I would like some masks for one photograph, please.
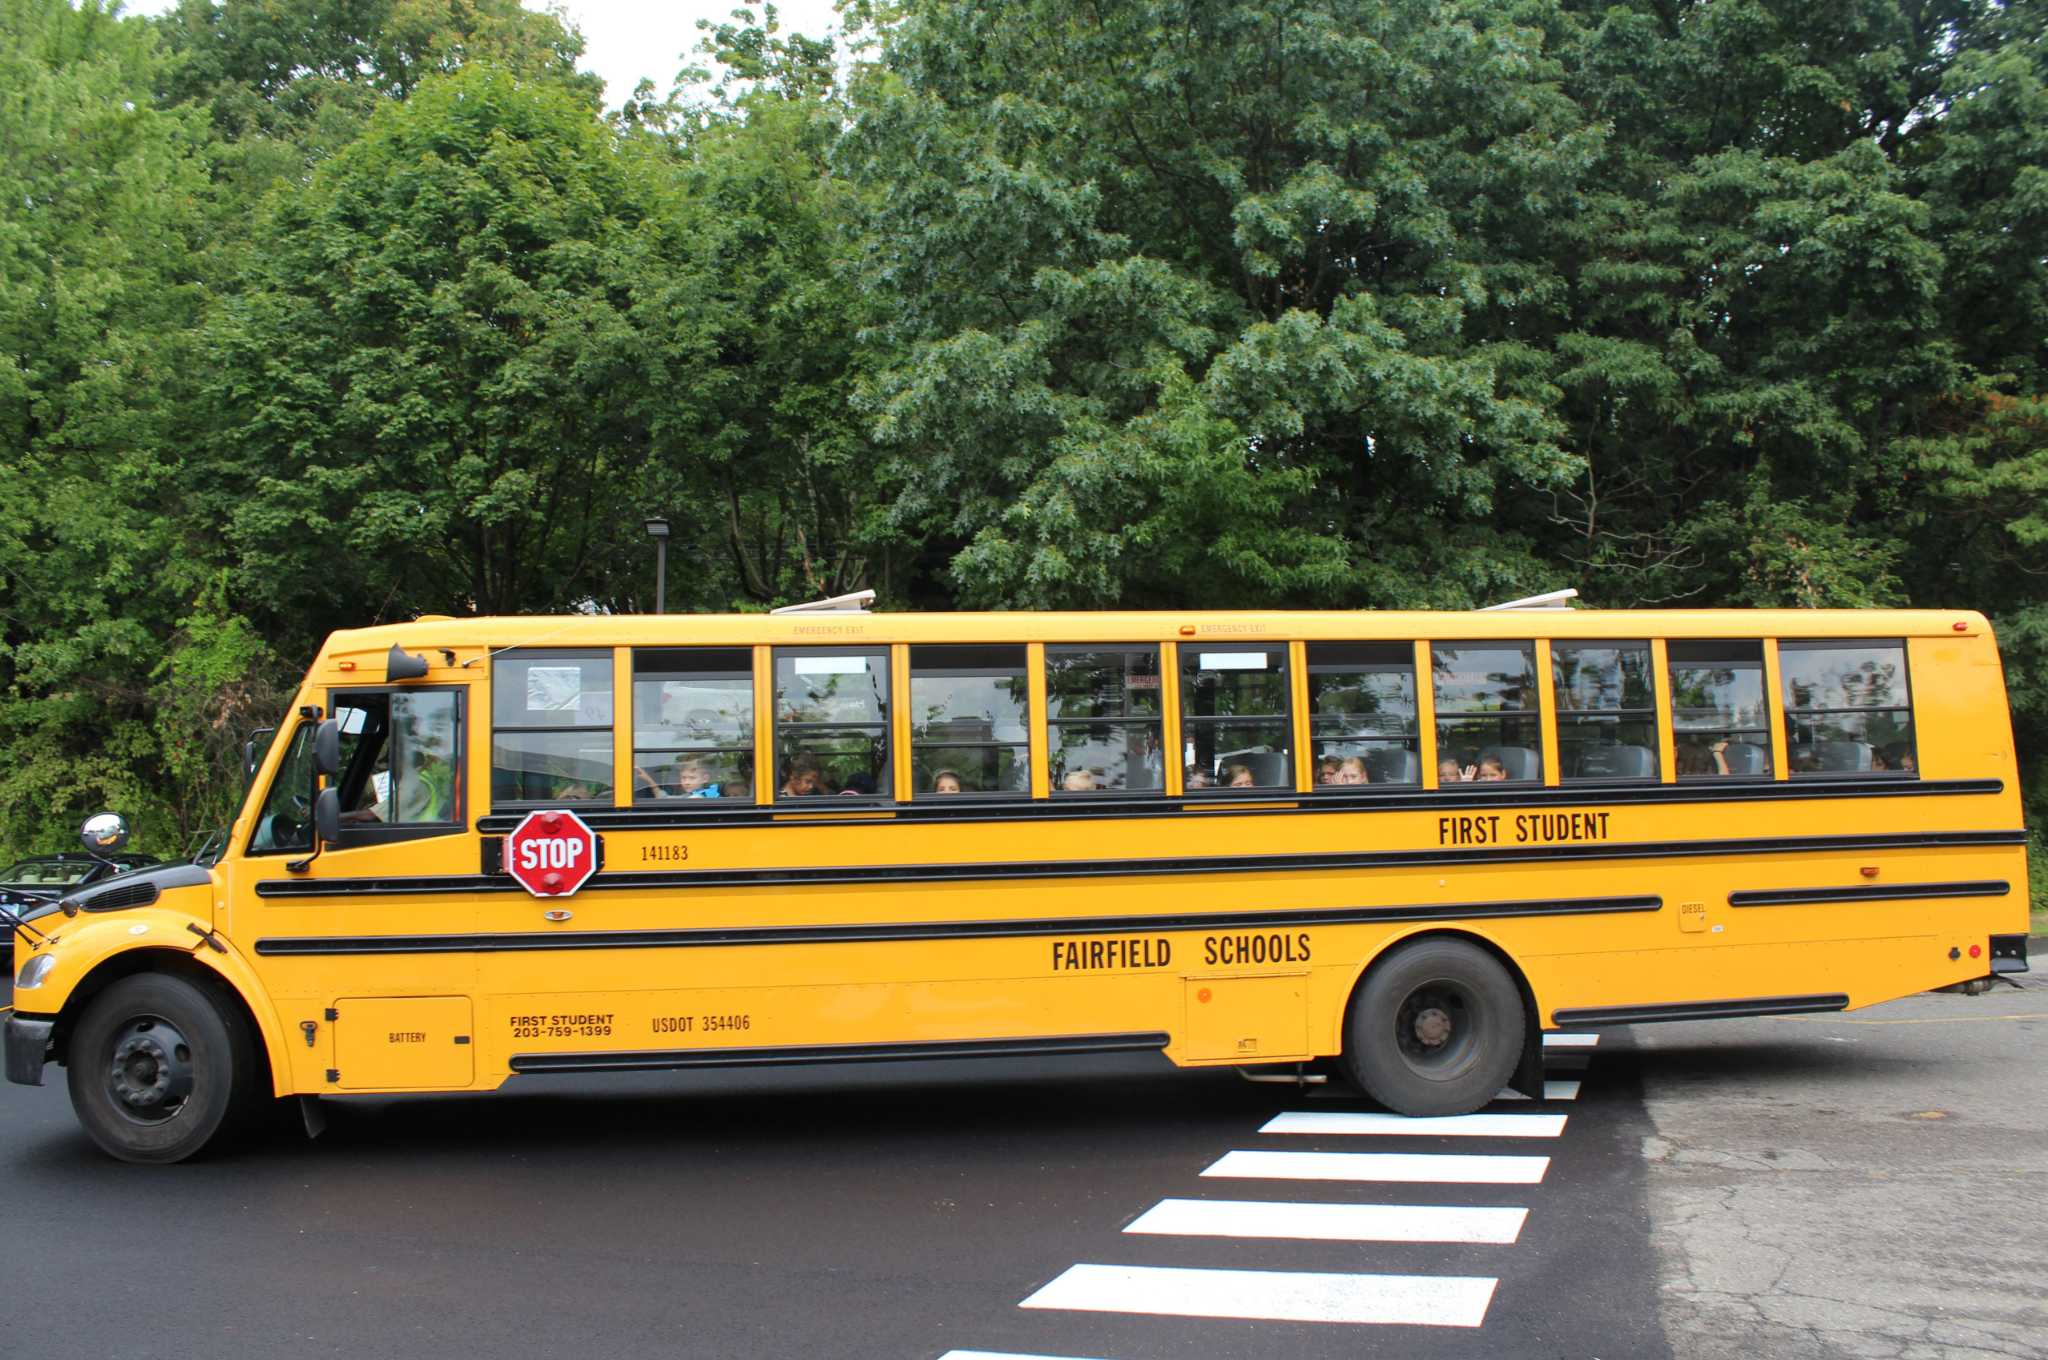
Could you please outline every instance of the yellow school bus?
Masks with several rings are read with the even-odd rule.
[[[32,1085],[60,1062],[84,1128],[117,1158],[168,1162],[194,1154],[258,1098],[491,1089],[556,1073],[1150,1050],[1184,1066],[1324,1067],[1408,1115],[1469,1112],[1509,1085],[1538,1090],[1544,1029],[1841,1010],[2027,967],[2024,832],[2000,661],[1986,619],[1971,612],[1623,612],[1577,609],[1458,613],[1104,613],[442,618],[334,634],[317,657],[217,859],[107,879],[21,930],[6,1075]]]

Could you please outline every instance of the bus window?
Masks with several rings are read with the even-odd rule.
[[[313,848],[310,789],[313,766],[312,739],[317,723],[303,720],[297,727],[276,772],[250,837],[247,854],[262,855],[308,852]]]
[[[340,691],[333,695],[332,708],[341,736],[341,772],[336,781],[343,823],[352,831],[384,826],[456,825],[461,821],[460,736],[461,693],[455,689]]]
[[[1316,787],[1346,788],[1360,784],[1415,786],[1421,782],[1413,646],[1407,643],[1309,643],[1307,655],[1311,738],[1317,763]]]
[[[1540,725],[1532,642],[1490,642],[1455,646],[1431,645],[1439,761],[1446,767],[1456,766],[1460,782],[1537,782],[1542,778]],[[1440,782],[1452,782],[1447,775],[1440,775]]]
[[[1656,707],[1650,649],[1647,642],[1556,643],[1552,646],[1554,697],[1557,714],[1561,781],[1658,778]]]
[[[612,654],[608,651],[592,653],[523,651],[500,654],[493,666],[493,706],[492,794],[494,806],[539,802],[611,802],[613,784]]]
[[[1667,644],[1677,777],[1769,776],[1773,773],[1764,673],[1763,644],[1759,641],[1672,641]]]
[[[1218,645],[1212,648],[1188,644],[1180,648],[1180,694],[1186,789],[1197,792],[1210,788],[1293,788],[1286,646]]]
[[[633,726],[634,802],[642,803],[674,798],[751,800],[754,752],[752,653],[748,648],[665,648],[634,651]]]
[[[1828,641],[1779,643],[1790,768],[1793,775],[1871,772],[1917,773],[1905,652],[1901,641]]]
[[[1163,788],[1161,680],[1157,647],[1046,647],[1046,669],[1051,789],[1058,794],[1111,790],[1159,790]]]
[[[778,800],[836,794],[871,798],[892,796],[888,741],[889,660],[887,650],[822,649],[800,652],[778,649],[775,654],[775,692]]]
[[[930,646],[910,647],[912,757],[916,795],[979,794],[1029,793],[1029,714],[1025,646]]]

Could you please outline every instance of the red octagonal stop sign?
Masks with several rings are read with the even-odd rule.
[[[571,811],[539,810],[529,813],[507,836],[503,845],[503,866],[521,885],[538,898],[574,894],[596,871],[597,838],[594,832]]]

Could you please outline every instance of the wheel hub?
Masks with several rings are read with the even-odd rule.
[[[158,1017],[139,1017],[126,1023],[116,1034],[107,1075],[109,1091],[124,1110],[141,1120],[169,1118],[192,1092],[191,1050],[180,1030]]]
[[[1444,1009],[1432,1006],[1420,1010],[1413,1021],[1413,1030],[1416,1038],[1425,1048],[1434,1049],[1439,1048],[1449,1040],[1455,1028],[1454,1020]]]

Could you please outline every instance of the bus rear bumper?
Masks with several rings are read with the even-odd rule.
[[[2028,952],[2028,936],[2024,934],[1992,935],[1989,940],[1991,971],[1994,975],[2001,974],[2024,973],[2029,971]]]
[[[43,1085],[43,1071],[50,1052],[55,1019],[13,1014],[8,1016],[4,1030],[5,1072],[7,1080],[16,1084]]]

